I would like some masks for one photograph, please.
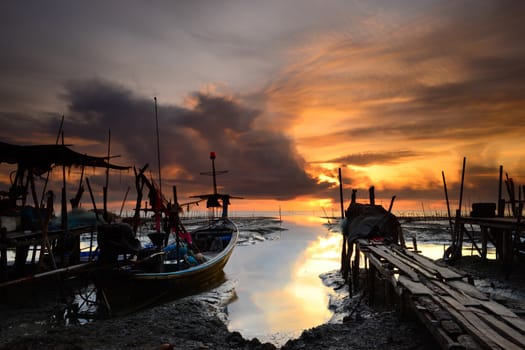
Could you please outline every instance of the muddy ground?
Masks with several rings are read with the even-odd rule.
[[[99,349],[167,349],[171,347],[175,349],[276,349],[274,345],[267,343],[263,344],[256,339],[244,339],[238,332],[229,332],[224,321],[225,305],[192,297],[188,297],[150,308],[127,316],[96,321],[82,325],[65,325],[61,322],[54,321],[52,316],[59,308],[56,303],[33,305],[21,307],[0,306],[0,349],[72,349],[76,350]],[[416,322],[406,318],[401,320],[394,311],[373,309],[368,306],[365,298],[358,295],[353,298],[346,298],[344,305],[346,316],[338,323],[326,324],[304,331],[298,339],[288,341],[281,349],[422,349],[429,350],[437,348],[430,335]],[[478,276],[477,280],[486,291],[505,299],[514,297],[519,298],[524,290],[523,270],[514,272],[508,280],[502,275],[499,266],[482,263],[477,258],[465,258],[457,267]],[[521,300],[514,300],[515,305],[520,304]],[[497,291],[505,291],[498,295]]]

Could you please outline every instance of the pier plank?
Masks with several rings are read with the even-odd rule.
[[[492,312],[497,315],[513,318],[519,319],[519,315],[518,317],[514,312],[507,308],[503,305],[495,301],[491,300],[486,300],[488,301],[483,301],[482,300],[481,305]]]
[[[457,290],[451,286],[444,282],[438,281],[433,281],[433,283],[437,285],[450,296],[456,300],[456,301],[465,306],[474,306],[478,307],[481,306],[481,301],[477,299],[471,297]]]
[[[417,310],[416,314],[417,316],[423,324],[433,336],[436,341],[440,344],[441,348],[446,349],[465,349],[462,345],[454,341],[447,333],[444,329],[440,327],[440,323],[436,321],[433,317],[432,311],[425,305],[420,304],[416,297],[414,304],[416,310]]]
[[[477,299],[482,300],[486,300],[488,301],[489,299],[487,295],[481,292],[474,286],[464,281],[460,280],[450,280],[452,281],[448,281],[448,284],[459,290],[465,294]]]
[[[469,311],[462,311],[461,315],[465,317],[471,325],[486,337],[489,337],[493,343],[505,350],[519,350],[524,348],[510,341],[505,338],[498,332],[488,325],[473,312]]]
[[[419,281],[419,278],[416,272],[409,266],[405,264],[400,260],[391,254],[382,247],[383,249],[379,246],[375,246],[369,245],[369,249],[375,254],[382,257],[397,267],[401,271],[410,277],[413,281]]]
[[[410,292],[411,294],[416,295],[431,295],[433,292],[427,287],[422,283],[418,282],[415,282],[403,275],[400,275],[398,279],[397,283],[400,284]]]
[[[466,275],[462,275],[451,270],[446,267],[440,266],[436,264],[431,260],[421,255],[407,250],[400,247],[395,249],[396,250],[418,262],[420,264],[424,266],[431,271],[435,271],[435,274],[442,277],[443,279],[448,280],[461,279]]]
[[[480,332],[478,328],[474,327],[461,312],[452,308],[447,307],[443,300],[434,296],[434,300],[440,304],[443,307],[447,308],[458,324],[460,324],[462,328],[468,332],[478,343],[485,344],[488,348],[495,349],[500,349],[502,348],[492,341],[491,337],[487,336],[485,332]]]
[[[444,295],[439,297],[442,299],[452,307],[459,311],[465,311],[469,310],[469,308],[456,300],[456,299],[451,296],[448,296]]]
[[[491,325],[501,334],[505,334],[511,340],[525,349],[525,335],[511,327],[504,322],[500,321],[492,315],[482,314],[477,315],[487,323]]]
[[[395,254],[394,256],[401,260],[402,261],[416,271],[424,276],[428,278],[435,278],[435,272],[428,269],[426,267],[419,264],[411,259],[408,258],[402,254]]]
[[[514,317],[502,316],[503,319],[512,326],[517,329],[521,331],[521,332],[525,332],[525,320],[519,317]]]

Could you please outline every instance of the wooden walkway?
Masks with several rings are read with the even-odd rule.
[[[369,293],[379,290],[389,290],[392,297],[396,298],[401,310],[412,310],[426,327],[443,349],[525,349],[525,321],[508,308],[492,300],[467,281],[467,277],[448,268],[436,264],[430,259],[396,245],[386,245],[365,240],[357,240],[357,248],[364,256],[367,262],[367,286]]]

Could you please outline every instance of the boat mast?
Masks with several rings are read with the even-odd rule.
[[[210,158],[212,162],[212,172],[214,195],[217,195],[216,175],[215,164],[214,162],[216,158],[216,156],[215,152],[211,152],[210,154]]]
[[[159,189],[158,200],[162,202],[162,190],[161,169],[160,151],[159,134],[158,117],[157,110],[157,99],[158,98],[154,97],[155,112],[156,126],[156,133],[157,149],[158,171],[159,185]],[[161,213],[159,212],[155,214],[157,215],[157,220],[156,224],[157,232],[160,232],[160,225]]]

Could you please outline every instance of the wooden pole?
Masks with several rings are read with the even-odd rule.
[[[502,193],[503,173],[503,167],[504,166],[500,165],[499,172],[499,178],[498,197],[498,201],[497,203],[498,207],[497,211],[498,213],[498,217],[503,217],[504,215],[505,206],[505,202],[503,198],[502,197]]]
[[[107,164],[105,181],[105,185],[103,188],[103,215],[104,219],[105,219],[107,223],[109,218],[107,207],[108,195],[109,173],[110,150],[111,144],[111,130],[109,130],[108,133],[108,141],[107,160]]]
[[[161,168],[161,163],[160,146],[160,142],[159,129],[158,122],[157,103],[157,99],[158,98],[154,97],[155,109],[156,129],[157,152],[158,168],[159,188],[160,199],[161,197],[162,199],[162,187]]]
[[[339,189],[340,199],[341,218],[344,219],[344,207],[343,190],[342,177],[341,168],[338,168]]]
[[[396,195],[392,196],[390,204],[388,210],[389,213],[391,213],[395,199],[396,199],[396,196],[394,196]]]
[[[46,177],[43,188],[41,197],[41,201],[40,203],[42,207],[48,182],[49,181],[50,171],[48,171]],[[60,135],[62,134],[63,125],[64,121],[64,115],[62,115],[61,124],[60,122],[59,130],[57,134],[56,140],[55,144],[58,145],[60,139]]]
[[[38,266],[40,269],[43,265],[44,261],[43,262],[44,253],[47,249],[47,251],[51,260],[53,269],[56,269],[57,267],[48,237],[48,228],[49,220],[51,216],[52,204],[52,198],[50,201],[48,198],[47,213],[45,218],[42,217],[40,208],[38,203],[32,171],[27,175],[30,176],[31,186],[32,195],[34,200],[35,206],[41,227],[42,231],[42,240]],[[51,205],[48,204],[51,202]]]
[[[354,291],[357,291],[359,287],[359,280],[360,260],[360,252],[359,245],[356,243],[354,244],[355,248],[354,261],[352,267],[352,287]]]
[[[347,237],[345,234],[346,231],[344,227],[342,230],[342,240],[341,263],[341,271],[343,276],[347,276],[347,268],[346,264],[347,258]],[[341,217],[343,220],[345,216],[344,211],[343,188],[342,181],[341,168],[339,168],[338,171],[339,186],[340,196]],[[349,223],[345,223],[343,224],[347,224]]]
[[[508,191],[511,207],[511,215],[516,218],[516,207],[515,192],[514,183],[512,178],[509,178],[508,173],[506,173],[506,181],[507,193]]]
[[[370,205],[375,205],[375,190],[374,186],[371,186],[369,189],[369,195],[370,201]]]
[[[94,211],[97,224],[99,219],[98,212],[96,205],[96,204],[92,189],[90,185],[89,179],[90,178],[86,177],[86,182],[92,203]],[[93,243],[94,233],[92,229],[90,237],[89,256],[89,261],[92,261],[93,258],[92,253]]]
[[[86,177],[86,181],[88,188],[89,194],[90,192],[90,196],[92,203],[93,207],[97,221],[98,221],[98,212],[92,189],[90,185],[89,178]]]
[[[143,177],[143,173],[147,168],[149,164],[145,164],[145,166],[137,172],[136,168],[134,166],[135,180],[135,184],[137,193],[137,197],[134,215],[133,224],[133,230],[135,233],[137,232],[140,220],[140,212],[141,204],[143,196],[144,181],[140,181]]]
[[[454,243],[455,239],[454,235],[454,231],[452,223],[452,219],[451,214],[449,200],[445,175],[444,171],[442,171],[442,176],[444,188],[445,195],[447,208],[447,211],[449,223],[451,235],[452,243]]]
[[[460,191],[459,203],[458,207],[460,215],[461,215],[462,206],[462,202],[464,185],[464,179],[466,163],[466,157],[464,157],[463,162],[462,173]]]
[[[120,210],[119,215],[121,218],[123,210],[125,203],[127,199],[128,194],[130,190],[130,187],[128,186],[127,190],[124,197]]]
[[[66,233],[68,229],[67,205],[66,195],[66,174],[65,170],[66,166],[64,164],[62,167],[62,184],[63,184],[61,196],[61,206],[62,224],[62,228]],[[62,146],[64,146],[64,135],[63,131],[61,135],[62,141]]]
[[[458,258],[462,256],[463,233],[463,230],[459,228],[461,227],[459,222],[461,215],[462,202],[464,183],[464,179],[466,164],[466,157],[464,157],[463,161],[462,174],[460,188],[460,192],[459,203],[458,208],[456,212],[455,231],[456,233],[457,243],[455,248],[454,257]]]
[[[158,170],[159,186],[158,201],[162,201],[162,188],[161,167],[160,144],[159,129],[158,122],[157,103],[157,99],[155,96],[154,99],[155,112],[156,128],[156,132],[157,150]],[[156,214],[157,216],[156,220],[157,232],[160,232],[160,222],[162,214],[159,210]],[[161,206],[162,205],[158,205],[160,211]]]
[[[173,193],[174,203],[172,209],[173,210],[172,214],[174,222],[173,221],[172,225],[176,225],[175,235],[176,241],[176,249],[177,265],[177,269],[179,269],[179,264],[180,258],[179,253],[180,243],[179,230],[179,226],[180,224],[178,214],[178,202],[177,195],[176,186],[173,186],[172,191],[173,189]],[[166,237],[165,245],[168,245],[167,244],[169,233],[168,234],[167,232]]]
[[[4,282],[7,278],[7,247],[4,243],[7,239],[7,229],[4,227],[0,226],[0,242],[2,242],[2,245],[0,247],[0,282]],[[0,223],[1,225],[1,216],[0,218]]]

